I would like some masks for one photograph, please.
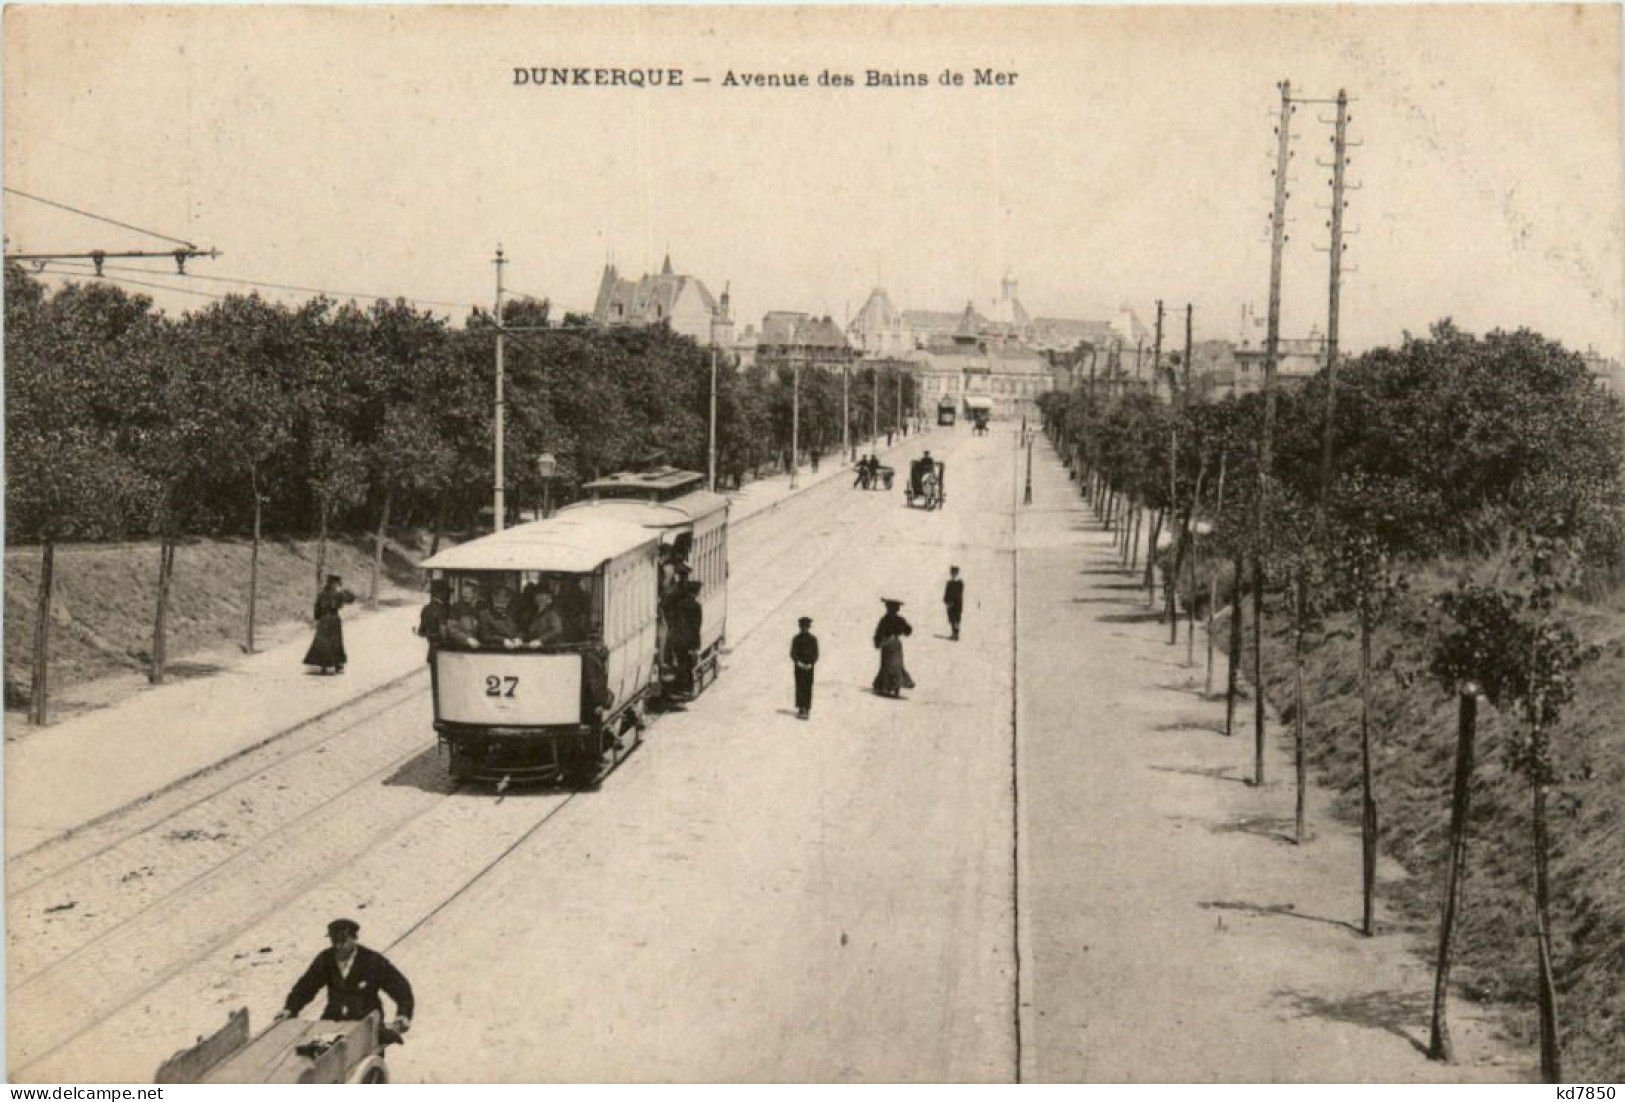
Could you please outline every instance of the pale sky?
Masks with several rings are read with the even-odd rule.
[[[985,309],[1008,271],[1030,314],[1103,319],[1126,303],[1149,325],[1159,296],[1175,311],[1194,301],[1198,337],[1235,337],[1242,303],[1265,308],[1277,80],[1309,97],[1353,96],[1347,262],[1342,307],[1344,348],[1393,342],[1447,314],[1472,331],[1528,325],[1573,347],[1621,355],[1625,259],[1620,126],[1620,7],[1113,8],[7,8],[5,31],[5,186],[223,251],[189,266],[197,274],[414,299],[455,317],[494,296],[492,252],[503,243],[510,289],[587,309],[607,257],[632,278],[671,256],[678,270],[731,290],[740,326],[775,308],[847,317],[879,280],[899,307],[958,310],[971,298]],[[1293,337],[1326,325],[1329,177],[1331,104],[1303,104],[1296,115],[1282,332]],[[168,247],[167,243],[6,195],[8,252]],[[515,86],[515,66],[682,68],[683,88]],[[724,86],[728,73],[806,73],[813,87],[773,90]],[[864,88],[867,70],[926,74],[929,87]],[[1007,87],[973,87],[974,68],[1018,73]],[[119,274],[221,294],[239,285]],[[210,300],[137,288],[177,312]],[[818,87],[823,70],[853,74],[856,88]],[[936,83],[944,69],[964,73],[964,88]]]

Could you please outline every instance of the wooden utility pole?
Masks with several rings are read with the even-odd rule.
[[[1184,354],[1181,409],[1188,408],[1190,398],[1193,373],[1192,359],[1193,353],[1192,329],[1193,323],[1193,305],[1187,302],[1186,315]]]
[[[793,358],[792,426],[789,485],[791,489],[797,488],[797,479],[799,463],[799,382],[801,375],[801,358]]]
[[[714,343],[711,349],[710,366],[709,416],[708,431],[708,490],[713,493],[716,491],[717,479],[717,353]]]
[[[494,438],[494,482],[493,519],[494,531],[502,532],[505,522],[504,450],[504,334],[502,322],[503,268],[507,262],[502,248],[499,243],[494,262],[496,270],[496,289],[494,319],[496,324],[495,353]]]
[[[1164,309],[1163,300],[1156,300],[1156,316],[1154,346],[1151,373],[1150,392],[1154,395],[1158,386],[1161,367],[1161,355]],[[1170,403],[1174,397],[1170,392]]]
[[[852,444],[850,429],[849,388],[851,363],[842,363],[842,449],[848,463],[856,463],[856,456]]]
[[[1340,89],[1337,97],[1333,164],[1328,317],[1326,356],[1326,405],[1320,469],[1319,535],[1324,538],[1325,517],[1333,472],[1333,454],[1336,368],[1339,348],[1340,304],[1340,280],[1342,264],[1345,173],[1347,158],[1347,92]]]
[[[1255,784],[1261,786],[1265,779],[1265,724],[1266,702],[1262,656],[1265,571],[1262,553],[1276,395],[1275,390],[1279,345],[1282,269],[1285,235],[1285,206],[1289,194],[1287,187],[1292,106],[1289,80],[1280,81],[1281,105],[1277,129],[1278,145],[1272,225],[1271,259],[1264,383],[1264,416],[1259,452],[1259,482],[1255,507],[1255,540],[1253,563],[1255,722]]]
[[[880,373],[877,365],[872,371],[872,395],[871,428],[873,440],[873,448],[878,451],[879,425],[878,419],[879,403],[879,383]]]

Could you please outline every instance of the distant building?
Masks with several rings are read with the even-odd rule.
[[[928,338],[920,348],[906,358],[916,366],[921,409],[932,410],[946,397],[956,403],[960,416],[965,414],[965,398],[984,398],[991,402],[994,418],[1010,420],[1025,416],[1037,418],[1036,397],[1052,387],[1050,359],[1016,340],[980,332],[985,319],[968,303],[952,333]]]
[[[765,367],[792,366],[798,363],[802,366],[839,367],[852,363],[858,355],[839,325],[828,316],[816,317],[803,312],[787,311],[772,311],[764,315],[761,331],[755,343],[754,362]]]
[[[1327,357],[1327,339],[1312,327],[1307,338],[1280,338],[1278,342],[1276,376],[1278,382],[1288,385],[1299,383],[1317,374],[1324,369]],[[1230,392],[1240,394],[1262,389],[1265,376],[1266,344],[1242,344],[1233,349],[1236,375]]]
[[[924,348],[934,339],[951,338],[962,323],[963,311],[904,310],[902,313],[905,327],[911,336],[914,348]],[[966,308],[972,312],[978,333],[987,320],[968,303]]]
[[[1606,390],[1618,394],[1625,394],[1625,369],[1619,361],[1605,357],[1589,347],[1581,356],[1594,382]]]
[[[904,320],[904,315],[892,303],[884,288],[876,287],[847,327],[848,339],[857,354],[866,359],[876,359],[900,356],[914,347],[914,336]]]
[[[1030,335],[1032,320],[1017,296],[1017,281],[1007,273],[1001,281],[1000,295],[993,303],[981,327],[981,334],[1000,338],[1007,341],[1026,341]]]
[[[734,338],[728,291],[718,301],[698,277],[676,274],[668,254],[658,275],[645,274],[636,281],[621,279],[613,263],[606,265],[601,278],[593,314],[594,320],[601,325],[667,326],[674,332],[692,337],[701,344],[727,348],[733,346]]]

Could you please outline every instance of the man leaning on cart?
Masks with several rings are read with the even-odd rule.
[[[319,952],[303,975],[292,988],[274,1021],[295,1018],[325,986],[328,999],[321,1016],[324,1021],[360,1021],[375,1010],[384,1021],[380,992],[389,996],[395,1005],[396,1018],[380,1031],[385,1043],[398,1043],[409,1028],[414,1008],[414,996],[409,982],[382,954],[358,944],[359,925],[351,919],[334,919],[327,927],[331,948]]]

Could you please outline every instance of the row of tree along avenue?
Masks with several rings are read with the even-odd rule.
[[[53,293],[14,264],[7,267],[5,288],[7,541],[42,547],[31,705],[36,722],[45,719],[52,551],[57,542],[155,538],[159,579],[149,677],[163,680],[165,631],[177,542],[204,536],[252,536],[254,553],[245,579],[247,648],[253,650],[256,571],[262,536],[316,535],[320,578],[329,533],[376,535],[373,597],[386,530],[408,526],[440,536],[488,524],[493,478],[494,334],[489,316],[475,313],[458,326],[399,301],[364,308],[319,297],[296,307],[234,295],[176,319],[154,309],[150,300],[105,283],[70,284]],[[509,518],[576,497],[581,484],[616,469],[657,461],[707,471],[712,353],[664,328],[596,328],[575,317],[550,327],[547,303],[523,299],[506,304],[505,473]],[[842,428],[843,379],[828,369],[739,370],[724,362],[716,372],[717,470],[724,486],[789,463],[793,433],[803,463],[895,426],[913,402],[913,381],[861,366],[850,370],[850,424]],[[546,452],[557,460],[544,485],[537,459]]]
[[[1207,621],[1207,691],[1214,692],[1213,638],[1228,646],[1227,735],[1235,729],[1240,678],[1264,688],[1255,693],[1252,782],[1265,784],[1264,705],[1271,697],[1291,724],[1298,801],[1290,839],[1310,843],[1302,796],[1309,761],[1321,768],[1362,827],[1360,900],[1350,924],[1372,936],[1379,846],[1420,874],[1398,892],[1398,905],[1440,920],[1431,1055],[1448,1060],[1451,1046],[1444,996],[1457,958],[1470,992],[1528,1002],[1547,1078],[1560,1079],[1564,1051],[1581,1078],[1625,1066],[1617,993],[1625,986],[1625,847],[1618,832],[1625,764],[1619,687],[1625,666],[1618,598],[1625,560],[1625,405],[1594,382],[1580,357],[1528,331],[1474,337],[1443,321],[1427,335],[1368,352],[1289,390],[1199,402],[1173,371],[1166,403],[1121,379],[1101,377],[1041,400],[1048,431],[1106,524],[1117,532],[1122,559],[1164,611],[1172,643],[1187,620],[1186,661],[1195,666],[1195,619]],[[1271,444],[1261,447],[1269,405],[1274,404]],[[1479,701],[1490,706],[1479,745]]]

